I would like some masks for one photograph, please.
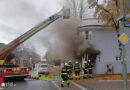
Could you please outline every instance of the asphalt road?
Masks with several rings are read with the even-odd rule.
[[[45,81],[37,80],[24,80],[26,81],[21,81],[17,82],[19,81],[13,83],[13,86],[11,82],[9,86],[9,87],[6,88],[6,90],[58,90],[58,89],[55,85],[54,83]]]
[[[82,87],[80,87],[76,85],[74,85],[71,81],[69,88],[66,84],[66,82],[64,86],[64,87],[59,86],[61,85],[61,82],[59,81],[51,81],[53,82],[49,81],[36,80],[28,79],[24,80],[26,81],[17,81],[9,84],[9,86],[4,90],[88,90],[86,89],[82,89]]]
[[[86,90],[81,88],[80,88],[77,86],[71,83],[70,84],[69,88],[66,84],[65,82],[64,87],[61,87],[61,83],[60,82],[56,82],[56,83],[59,88],[59,90]]]

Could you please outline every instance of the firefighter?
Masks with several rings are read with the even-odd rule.
[[[80,79],[80,66],[78,62],[76,60],[75,66],[74,64],[74,69],[76,81],[78,79]]]
[[[72,75],[73,67],[71,59],[68,64],[69,74],[69,78],[72,79]]]
[[[86,61],[83,66],[84,75],[84,79],[87,78],[88,78],[88,63]]]
[[[88,65],[89,77],[92,78],[92,71],[93,65],[91,61],[92,60],[88,60]]]
[[[66,82],[68,86],[70,85],[69,80],[69,74],[68,63],[65,63],[64,67],[62,68],[61,75],[62,80],[61,83],[61,87],[64,87],[64,82]]]

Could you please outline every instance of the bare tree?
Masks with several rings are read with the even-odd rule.
[[[71,10],[71,14],[75,16],[77,18],[81,20],[82,20],[84,16],[86,16],[89,4],[88,6],[88,4],[87,0],[65,0],[67,5],[67,7],[68,5]]]
[[[13,53],[14,53],[16,58],[21,58],[19,57],[25,58],[29,60],[30,56],[31,57],[33,58],[33,62],[39,62],[40,60],[40,55],[36,52],[35,47],[30,44],[28,45],[30,46],[26,45],[21,45],[14,50]]]

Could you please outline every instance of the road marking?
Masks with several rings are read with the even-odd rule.
[[[71,82],[72,84],[78,87],[83,90],[89,90],[76,83],[72,81]]]
[[[52,81],[52,83],[59,89],[57,90],[61,90],[61,88],[57,85],[55,81]]]

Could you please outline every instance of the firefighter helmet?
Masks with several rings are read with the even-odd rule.
[[[67,64],[69,63],[65,63],[65,66],[69,65]]]
[[[76,61],[76,64],[78,64],[78,61]]]

